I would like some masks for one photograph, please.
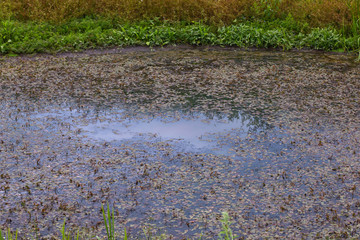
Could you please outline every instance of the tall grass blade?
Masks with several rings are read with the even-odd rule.
[[[105,212],[103,205],[102,206],[102,212],[104,220],[106,230],[108,239],[110,240],[114,240],[115,239],[115,235],[114,218],[114,207],[111,212],[108,202],[107,205],[107,209]]]
[[[125,226],[124,229],[124,236],[123,240],[128,240],[127,236],[127,232]]]
[[[111,215],[109,205],[107,202],[107,213],[108,217],[107,215],[108,219],[109,231],[110,235],[108,237],[109,240],[111,239],[111,240],[113,239],[112,234],[112,228]]]
[[[112,208],[112,238],[115,239],[115,235],[114,220],[114,208]]]
[[[107,234],[108,238],[109,236],[109,231],[108,227],[107,220],[105,212],[103,205],[101,206],[102,208],[102,212],[104,221]]]
[[[4,231],[4,234],[0,228],[0,240],[17,240],[18,236],[18,231],[17,229],[14,236],[13,232],[12,234],[10,228],[8,228],[8,229]]]
[[[61,230],[62,236],[62,240],[65,240],[66,238],[65,230],[65,226],[66,218],[64,218],[64,220]]]

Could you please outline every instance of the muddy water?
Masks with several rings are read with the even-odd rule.
[[[125,225],[132,238],[143,237],[143,229],[153,234],[167,233],[167,238],[199,237],[201,233],[207,238],[214,238],[220,230],[221,211],[228,211],[233,220],[232,230],[239,236],[254,238],[273,237],[293,239],[298,238],[334,237],[342,238],[358,236],[359,209],[360,135],[360,68],[353,56],[307,52],[244,51],[236,49],[179,47],[149,50],[142,48],[85,52],[77,54],[46,55],[0,59],[0,225],[19,229],[25,234],[44,237],[59,236],[58,229],[65,216],[69,227],[102,236],[105,232],[101,217],[101,204],[108,202],[114,207],[116,223],[120,234]]]

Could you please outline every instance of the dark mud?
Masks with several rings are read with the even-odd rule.
[[[142,236],[143,227],[178,239],[203,235],[207,238],[213,238],[219,233],[221,212],[228,211],[234,222],[232,228],[237,235],[250,239],[269,238],[295,239],[332,237],[336,238],[359,237],[360,222],[360,110],[360,67],[351,56],[310,52],[243,51],[234,49],[182,48],[96,51],[73,54],[26,56],[0,60],[0,225],[20,229],[22,234],[29,233],[47,237],[58,235],[58,228],[65,216],[70,227],[80,227],[99,234],[104,232],[100,209],[102,203],[110,202],[115,208],[116,224],[120,232],[124,225],[132,237]]]

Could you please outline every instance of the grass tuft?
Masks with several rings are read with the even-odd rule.
[[[65,228],[66,222],[66,218],[64,218],[64,221],[62,226],[60,230],[61,234],[62,240],[70,240],[74,239],[79,240],[79,229],[77,232],[76,236],[74,237],[73,238],[71,232],[69,232],[67,233]]]
[[[109,205],[107,202],[107,211],[105,211],[103,205],[101,207],[102,212],[105,226],[108,240],[115,240],[115,235],[114,218],[114,210],[113,208],[111,214],[110,211]],[[124,239],[127,239],[126,228],[125,230],[125,234]]]
[[[5,230],[4,234],[0,228],[0,239],[3,240],[17,240],[18,238],[18,230],[16,230],[15,235],[10,229],[9,227],[6,232]]]
[[[222,240],[233,240],[238,237],[237,236],[233,234],[232,229],[231,231],[230,225],[231,223],[229,214],[226,212],[222,212],[222,218],[220,221],[222,225],[222,230],[219,234],[219,239]]]

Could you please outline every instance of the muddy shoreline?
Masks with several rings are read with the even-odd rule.
[[[159,51],[188,50],[211,51],[237,51],[260,52],[271,52],[296,53],[313,54],[323,56],[332,55],[339,56],[346,56],[349,60],[356,61],[357,54],[353,52],[340,52],[319,50],[303,48],[304,49],[296,49],[284,50],[280,48],[259,48],[253,47],[243,48],[228,46],[210,46],[206,45],[202,46],[196,46],[185,44],[178,44],[176,45],[154,46],[153,47],[141,46],[114,47],[107,48],[103,48],[89,49],[75,52],[73,51],[68,52],[46,53],[20,54],[15,58],[23,57],[26,58],[37,57],[56,56],[60,57],[65,56],[93,55],[113,54],[117,54],[131,52],[148,52]],[[0,54],[0,56],[7,58],[14,58],[12,57],[8,57]]]

